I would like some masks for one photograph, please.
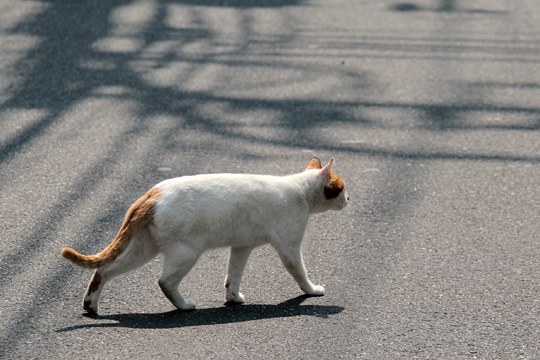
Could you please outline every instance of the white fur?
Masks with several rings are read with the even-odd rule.
[[[302,259],[301,244],[309,215],[318,212],[343,209],[348,201],[348,195],[344,189],[336,199],[326,200],[322,189],[327,185],[334,160],[321,170],[307,170],[301,173],[282,177],[261,175],[219,174],[188,176],[166,180],[154,186],[161,192],[155,208],[154,221],[142,233],[135,237],[122,255],[112,263],[99,270],[105,282],[114,276],[145,263],[159,253],[164,255],[164,268],[159,284],[168,299],[179,309],[188,310],[196,308],[194,302],[181,296],[177,286],[205,250],[218,247],[231,247],[228,272],[226,279],[226,301],[244,303],[244,296],[239,292],[242,274],[248,258],[254,248],[269,243],[275,248],[287,270],[306,294],[317,296],[324,295],[324,287],[313,284],[309,279]],[[97,302],[102,286],[90,299],[91,308],[97,312]]]

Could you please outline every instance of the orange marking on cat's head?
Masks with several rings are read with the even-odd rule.
[[[326,199],[333,199],[338,197],[341,192],[345,187],[345,183],[343,179],[332,170],[335,162],[333,157],[323,168],[321,161],[317,156],[313,156],[307,165],[306,170],[315,169],[320,170],[319,176],[326,180],[326,184],[324,187],[324,194]]]
[[[305,170],[316,169],[322,169],[322,165],[321,161],[317,156],[313,156],[306,166]]]
[[[324,188],[324,192],[326,199],[332,199],[338,197],[345,187],[345,181],[338,175],[332,172],[330,176],[330,178],[327,184]]]

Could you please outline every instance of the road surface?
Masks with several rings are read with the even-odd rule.
[[[219,0],[19,1],[1,0],[0,11],[0,359],[412,359],[538,359],[540,355],[540,2],[533,0],[409,0]],[[336,171],[345,178],[352,201],[346,210],[313,216],[305,236],[305,259],[312,281],[325,286],[326,296],[306,299],[268,246],[257,250],[250,258],[242,286],[247,303],[236,307],[223,306],[227,250],[206,253],[181,285],[182,291],[197,301],[199,310],[188,313],[176,312],[157,286],[162,264],[159,258],[139,270],[116,279],[104,289],[99,318],[83,317],[82,296],[91,273],[68,264],[58,253],[66,245],[89,254],[103,249],[113,238],[129,205],[155,183],[170,177],[209,172],[242,172],[280,175],[301,171],[313,153],[336,162]]]

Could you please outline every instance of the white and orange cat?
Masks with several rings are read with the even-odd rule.
[[[231,246],[227,278],[225,282],[227,302],[244,303],[244,297],[240,291],[240,284],[244,268],[250,254],[254,248],[269,243],[275,248],[285,267],[306,294],[316,296],[324,296],[324,288],[310,282],[302,258],[301,244],[310,213],[344,209],[349,200],[343,179],[333,172],[334,158],[323,167],[319,158],[313,156],[302,173],[286,176],[231,174],[215,174],[187,176],[165,180],[149,190],[129,208],[118,234],[108,247],[95,255],[83,255],[70,248],[63,248],[61,255],[80,267],[96,269],[84,296],[83,307],[88,313],[97,313],[99,297],[105,283],[118,275],[140,267],[160,253],[164,258],[163,273],[158,283],[164,294],[177,309],[190,310],[195,308],[194,302],[182,296],[178,290],[179,283],[190,270],[204,251],[214,248]]]

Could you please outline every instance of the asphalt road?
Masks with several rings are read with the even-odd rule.
[[[0,358],[11,359],[316,359],[540,359],[540,3],[536,0],[412,0],[408,2],[375,0],[254,0],[24,1],[0,0]],[[345,178],[352,201],[347,210],[313,216],[305,237],[305,258],[312,281],[325,285],[327,294],[320,298],[304,298],[271,249],[262,247],[250,258],[243,283],[246,305],[225,308],[223,282],[226,269],[227,250],[206,253],[180,287],[198,302],[199,311],[178,313],[159,291],[160,259],[111,282],[103,293],[99,318],[83,317],[82,296],[91,273],[71,266],[58,255],[65,245],[93,254],[106,246],[114,236],[128,206],[151,186],[166,178],[196,173],[231,172],[286,174],[301,171],[313,152],[326,160],[335,156],[337,172]]]

